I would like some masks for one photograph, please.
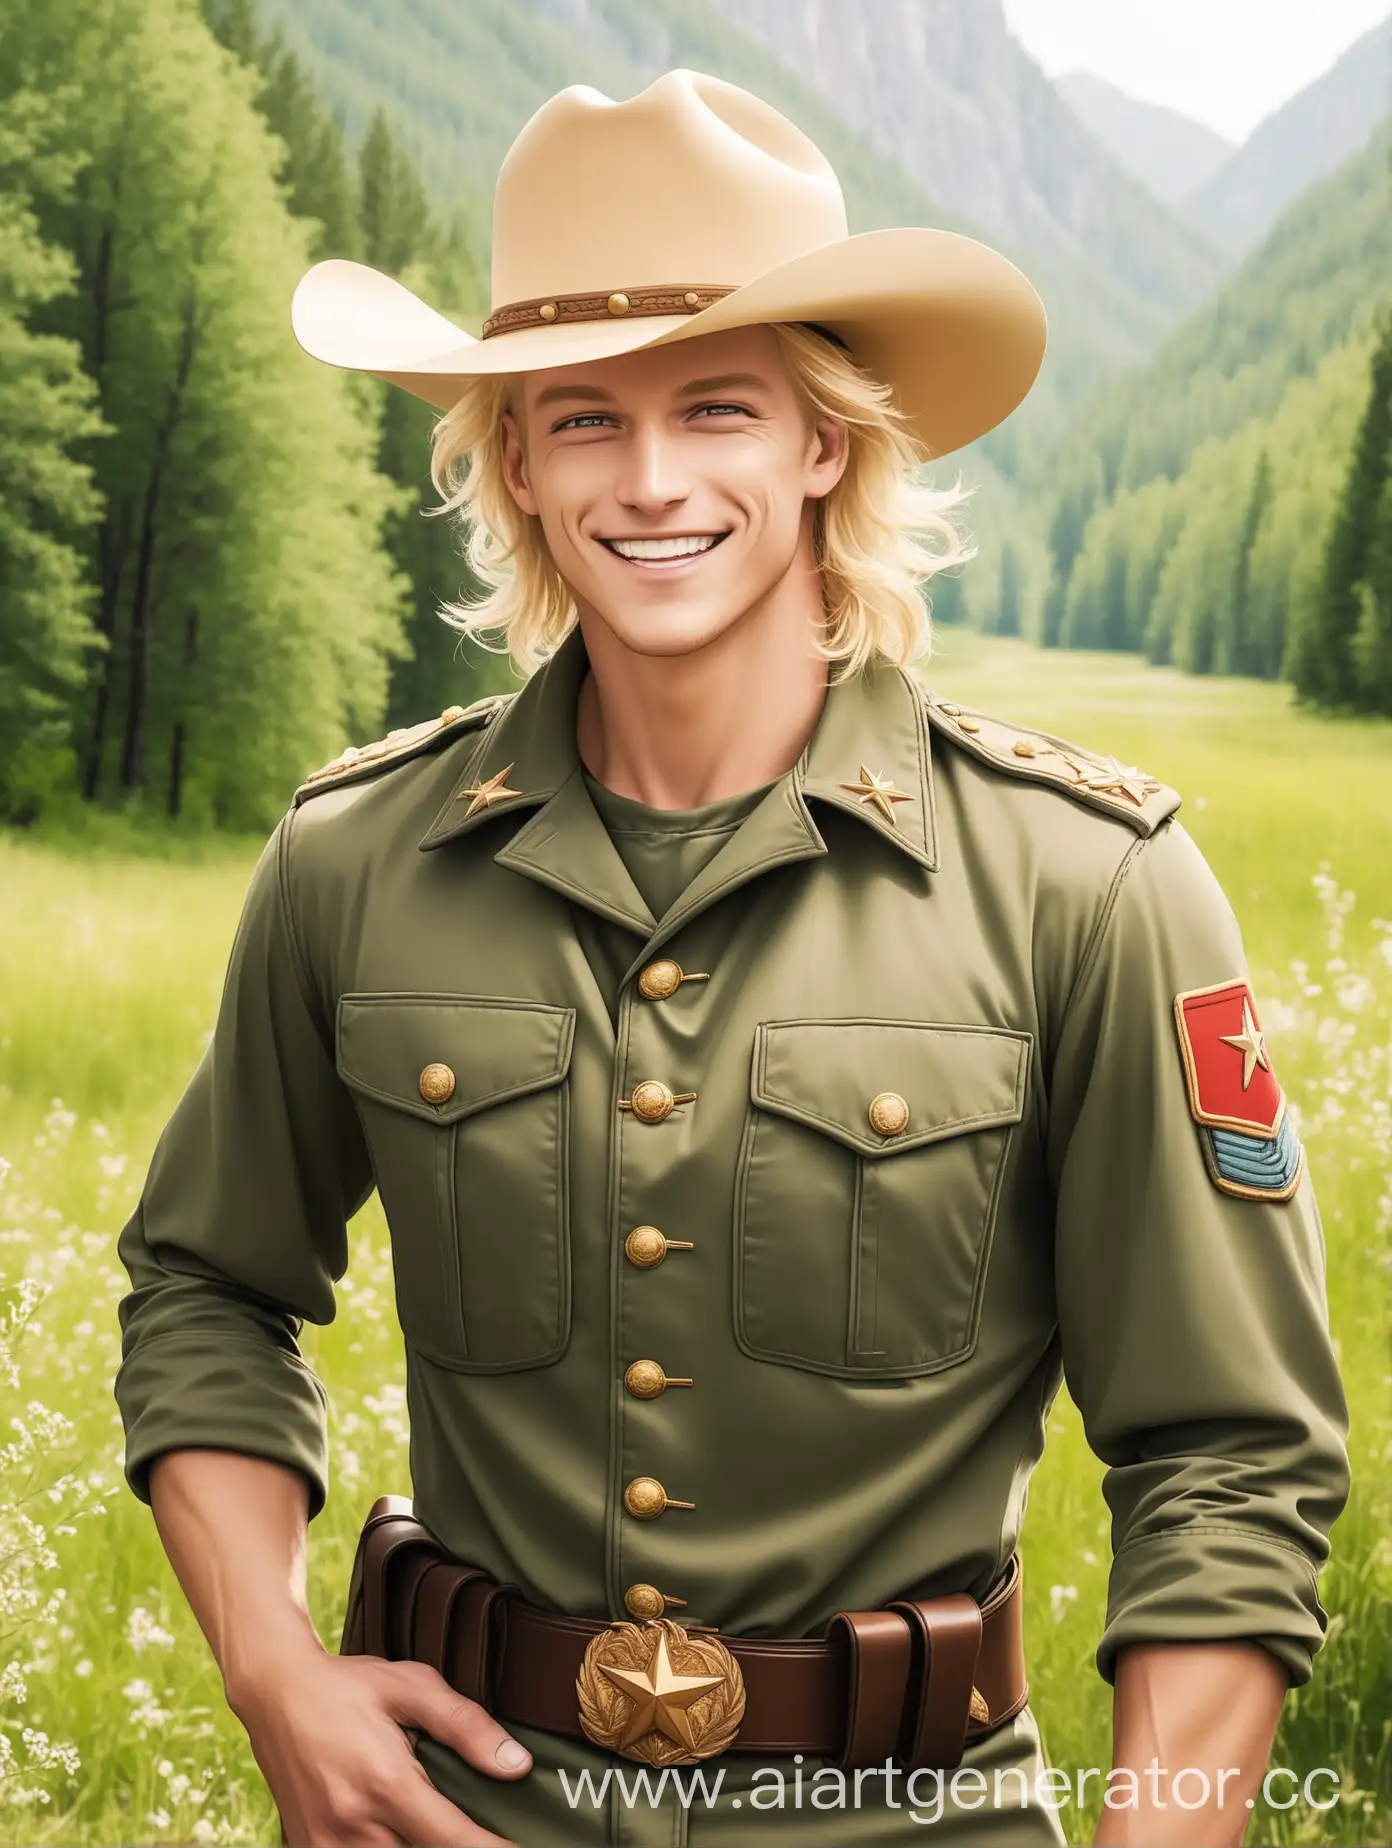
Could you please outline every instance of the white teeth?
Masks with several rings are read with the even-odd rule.
[[[717,535],[696,535],[664,538],[614,539],[608,542],[614,550],[624,557],[635,559],[653,559],[679,557],[707,551],[717,543]]]

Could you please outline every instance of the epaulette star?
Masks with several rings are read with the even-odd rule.
[[[485,726],[514,694],[488,695],[468,706],[452,705],[444,709],[440,716],[412,726],[394,728],[385,737],[363,746],[349,746],[332,760],[309,774],[295,792],[294,806],[325,790],[434,748],[456,734]]]
[[[937,730],[983,762],[1018,778],[1054,786],[1088,806],[1122,818],[1141,834],[1149,834],[1181,805],[1179,793],[1136,766],[1121,763],[1116,757],[1094,752],[1048,733],[1031,730],[982,712],[972,712],[925,691],[925,711]]]

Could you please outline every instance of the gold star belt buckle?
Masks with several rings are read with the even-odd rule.
[[[694,1763],[724,1751],[736,1735],[747,1700],[740,1666],[723,1642],[713,1634],[691,1635],[674,1619],[662,1618],[641,1625],[621,1620],[589,1639],[576,1683],[581,1728],[594,1743],[656,1768]]]

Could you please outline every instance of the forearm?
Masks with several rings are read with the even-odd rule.
[[[235,1712],[287,1661],[325,1651],[309,1614],[306,1589],[307,1567],[308,1484],[300,1470],[256,1456],[229,1450],[190,1447],[172,1450],[157,1457],[150,1469],[151,1505],[162,1542],[178,1580],[222,1672],[228,1702]]]
[[[1238,1848],[1266,1771],[1288,1680],[1282,1664],[1260,1645],[1241,1642],[1220,1643],[1131,1645],[1119,1653],[1114,1691],[1112,1803],[1116,1804],[1134,1788],[1135,1801],[1104,1810],[1094,1848],[1119,1848],[1142,1843],[1148,1848]],[[1182,1768],[1190,1773],[1178,1783],[1178,1803],[1172,1781]]]

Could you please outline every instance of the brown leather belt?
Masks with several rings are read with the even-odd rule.
[[[848,1769],[897,1758],[904,1768],[957,1766],[967,1745],[1013,1718],[1027,1703],[1019,1554],[981,1604],[962,1592],[923,1600],[897,1600],[878,1610],[834,1613],[818,1638],[758,1638],[724,1635],[709,1625],[619,1624],[549,1612],[522,1599],[517,1588],[452,1557],[400,1496],[382,1496],[372,1507],[358,1543],[340,1652],[428,1662],[453,1688],[504,1720],[610,1745],[623,1755],[655,1763],[689,1763],[718,1751],[819,1754]],[[596,1714],[606,1700],[623,1714],[636,1711],[622,1667],[610,1676],[600,1661],[629,1646],[628,1669],[649,1679],[659,1628],[670,1637],[676,1675],[704,1674],[711,1698],[669,1715],[669,1724],[624,1743],[602,1731]]]

